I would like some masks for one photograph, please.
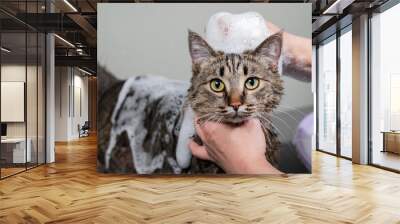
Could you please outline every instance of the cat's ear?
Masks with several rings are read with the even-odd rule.
[[[255,50],[253,52],[255,55],[272,59],[273,63],[276,65],[278,64],[280,56],[281,56],[283,37],[283,30],[279,32],[274,34],[270,36],[257,46]]]
[[[198,34],[190,30],[188,32],[189,49],[193,64],[198,64],[216,55],[214,51],[202,37]]]

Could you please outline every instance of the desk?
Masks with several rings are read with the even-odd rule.
[[[400,131],[386,131],[381,133],[383,133],[383,151],[381,152],[390,152],[400,154]]]
[[[25,138],[4,138],[6,139],[1,139],[1,148],[2,152],[1,155],[6,161],[6,163],[20,163],[31,162],[31,148],[32,142],[30,138],[28,138],[25,142]],[[28,143],[26,149],[26,154],[25,151],[25,147],[26,141]]]

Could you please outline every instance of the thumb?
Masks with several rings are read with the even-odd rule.
[[[189,147],[191,150],[192,154],[196,157],[201,159],[206,160],[212,161],[211,157],[209,156],[205,146],[204,145],[202,146],[199,145],[191,139],[189,143]]]

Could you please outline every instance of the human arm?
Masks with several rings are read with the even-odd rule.
[[[311,39],[298,36],[287,32],[283,32],[282,62],[283,70],[283,74],[289,75],[299,80],[306,81],[311,81],[312,53],[312,48]],[[272,23],[267,21],[266,25],[271,34],[274,34],[282,29]]]

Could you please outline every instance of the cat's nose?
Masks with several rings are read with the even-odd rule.
[[[241,103],[239,102],[234,102],[229,105],[236,111],[238,111],[238,110],[241,105]]]
[[[241,95],[239,90],[233,89],[230,94],[228,104],[237,112],[239,108],[242,104],[242,95]]]

